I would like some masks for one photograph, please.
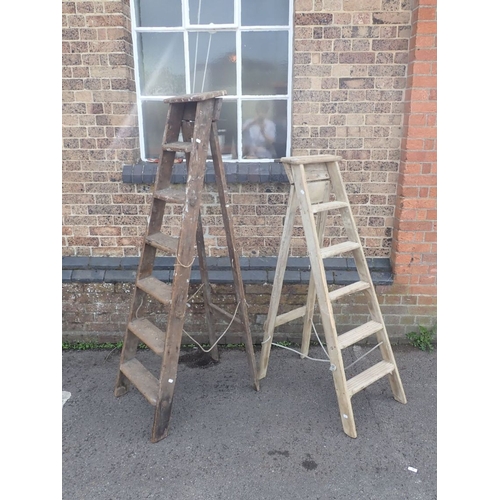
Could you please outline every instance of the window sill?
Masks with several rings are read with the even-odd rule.
[[[288,183],[288,179],[281,163],[274,162],[258,163],[245,162],[245,163],[229,162],[225,164],[226,180],[229,183],[253,183],[284,182]],[[137,164],[124,164],[122,170],[122,182],[130,184],[154,184],[156,177],[157,167],[157,163],[140,162]],[[173,165],[172,184],[181,184],[185,183],[187,178],[186,167],[186,162]],[[206,165],[205,184],[215,183],[215,178],[213,162],[207,161]]]

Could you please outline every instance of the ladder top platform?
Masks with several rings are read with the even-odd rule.
[[[330,162],[341,161],[343,158],[339,156],[329,155],[323,155],[299,156],[287,157],[283,157],[279,160],[281,163],[285,163],[295,165],[300,164],[304,165]]]
[[[218,91],[214,91],[210,92],[189,94],[176,96],[164,99],[163,103],[178,103],[195,102],[207,100],[223,96],[227,94],[227,90],[220,90]]]

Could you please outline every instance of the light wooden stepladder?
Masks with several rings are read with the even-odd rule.
[[[344,432],[354,439],[357,435],[351,399],[354,395],[387,375],[394,398],[401,403],[406,404],[406,398],[381,311],[348,198],[342,179],[339,166],[340,157],[331,155],[315,155],[280,158],[290,183],[290,192],[268,314],[264,327],[264,334],[259,365],[259,379],[265,378],[267,371],[275,328],[304,316],[301,350],[302,357],[308,357],[316,301],[319,310],[330,364]],[[300,212],[310,263],[311,272],[306,305],[278,315],[283,283],[297,208]],[[368,322],[340,335],[337,332],[332,303],[351,294],[358,293],[364,296],[370,318]],[[380,349],[381,360],[350,379],[346,378],[342,350],[372,336],[376,337],[376,348]],[[323,259],[346,254],[352,254],[360,280],[332,291],[328,289]],[[327,213],[334,211],[340,215],[348,240],[328,247],[323,247]]]
[[[239,325],[242,329],[248,363],[254,388],[260,389],[238,254],[235,250],[235,239],[224,168],[219,144],[217,124],[225,91],[211,92],[179,96],[163,101],[169,104],[147,230],[143,242],[137,273],[131,308],[121,354],[119,370],[114,392],[117,397],[126,393],[132,383],[155,409],[151,441],[156,442],[166,437],[170,419],[187,305],[192,264],[198,256],[209,339],[211,346],[210,355],[215,361],[219,359],[214,321],[214,314]],[[211,151],[218,194],[233,277],[237,305],[233,314],[212,303],[202,226],[201,207],[209,143]],[[176,256],[172,283],[165,283],[153,276],[153,271],[157,250]],[[166,332],[160,329],[142,313],[142,303],[148,297],[164,305],[167,313]],[[179,236],[173,237],[162,232],[166,204],[182,205],[181,226]],[[187,169],[186,187],[184,193],[170,186],[175,156],[179,151],[185,154]],[[136,358],[139,343],[144,343],[162,359],[158,378]]]

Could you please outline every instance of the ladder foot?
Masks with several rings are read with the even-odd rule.
[[[125,394],[129,391],[129,388],[124,386],[120,386],[115,388],[114,393],[115,397],[119,397],[124,395]]]

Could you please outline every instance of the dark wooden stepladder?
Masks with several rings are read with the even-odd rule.
[[[280,158],[290,183],[290,192],[268,314],[264,327],[264,335],[259,366],[259,379],[264,378],[267,373],[274,328],[304,316],[301,353],[303,358],[308,355],[313,324],[313,317],[316,300],[319,309],[338,402],[344,432],[354,439],[357,435],[351,400],[352,396],[387,375],[394,398],[405,405],[406,398],[367,263],[339,168],[341,157],[329,155],[314,155],[310,156]],[[300,213],[310,261],[311,274],[306,305],[279,315],[278,310],[296,211]],[[337,332],[332,303],[351,294],[363,294],[370,321],[340,335]],[[372,335],[376,337],[376,346],[380,351],[381,360],[350,379],[346,378],[342,350]],[[332,291],[328,289],[323,259],[346,254],[352,254],[359,277],[359,281]],[[340,215],[348,240],[332,246],[323,247],[327,212],[335,212]],[[335,200],[331,201],[333,193]]]
[[[147,231],[143,243],[129,318],[122,348],[119,371],[114,392],[117,397],[127,393],[131,382],[155,408],[151,442],[157,442],[166,437],[170,419],[188,297],[191,268],[197,254],[202,284],[209,339],[213,349],[209,352],[213,359],[219,360],[214,323],[214,313],[241,326],[254,389],[259,390],[259,383],[238,254],[235,250],[235,240],[225,174],[218,138],[217,122],[226,90],[174,97],[165,100],[169,105]],[[216,182],[226,236],[229,257],[231,262],[237,305],[233,315],[212,303],[203,234],[202,221],[200,210],[209,143],[211,150]],[[141,306],[147,296],[158,301],[166,307],[168,317],[166,331],[161,330],[141,314]],[[176,259],[172,283],[165,283],[152,276],[157,250],[174,254]],[[166,204],[177,204],[183,206],[180,233],[178,237],[169,236],[161,232]],[[175,157],[177,152],[184,152],[187,165],[187,178],[185,193],[171,187],[171,179]],[[136,357],[138,346],[141,341],[162,358],[159,378],[155,376]]]

